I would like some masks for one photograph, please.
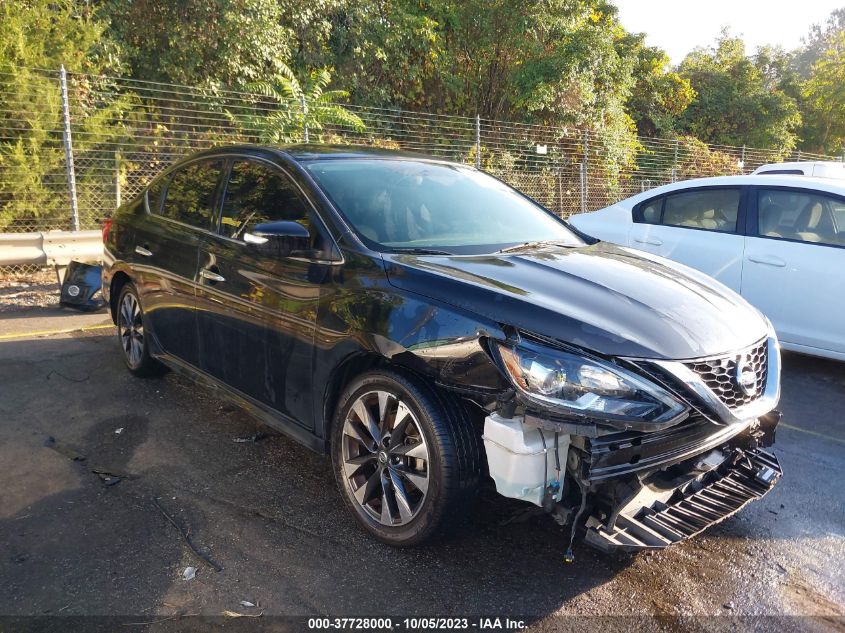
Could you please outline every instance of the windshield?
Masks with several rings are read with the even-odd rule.
[[[560,221],[541,207],[494,178],[468,167],[399,159],[332,159],[307,162],[304,166],[352,226],[370,245],[383,250],[434,250],[459,254],[487,253],[529,242],[545,241],[578,247],[584,243]]]

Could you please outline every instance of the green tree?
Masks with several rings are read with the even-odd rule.
[[[131,76],[143,80],[175,83],[214,90],[226,86],[241,87],[250,82],[278,74],[290,55],[291,30],[282,25],[282,6],[275,0],[101,0],[100,12],[110,23],[109,34],[120,44]]]
[[[334,28],[328,43],[339,86],[349,91],[354,104],[448,114],[479,115],[483,118],[533,123],[554,127],[564,136],[567,125],[602,130],[591,138],[591,165],[598,180],[601,171],[612,188],[621,168],[632,165],[637,147],[633,123],[624,106],[634,82],[632,72],[637,59],[620,42],[627,35],[619,23],[615,7],[607,0],[546,0],[534,3],[522,0],[360,0],[342,8],[330,19]],[[533,156],[536,139],[527,138],[518,162]],[[441,146],[448,147],[448,137]]]
[[[333,18],[334,28],[331,43],[338,78],[357,103],[448,113],[479,114],[485,117],[555,124],[583,124],[603,122],[607,117],[617,116],[631,86],[631,72],[634,60],[622,55],[615,44],[625,34],[617,20],[615,7],[607,0],[549,0],[541,3],[513,0],[363,0],[348,7]]]
[[[696,49],[686,57],[680,67],[680,75],[688,79],[698,96],[686,110],[680,121],[681,129],[695,137],[710,143],[776,148],[783,154],[795,147],[798,137],[796,131],[802,121],[795,98],[786,93],[776,72],[781,66],[770,64],[770,54],[755,58],[746,55],[744,43],[740,38],[732,37],[725,30],[713,49]]]
[[[809,77],[815,64],[829,49],[838,33],[845,31],[845,6],[832,12],[824,24],[816,24],[812,26],[801,47],[795,53],[793,61],[793,68],[805,79]]]
[[[810,71],[810,76],[804,87],[805,106],[804,147],[809,150],[831,154],[839,154],[845,147],[845,32],[840,31],[830,38],[827,48],[815,62]]]
[[[77,76],[70,84],[77,148],[81,150],[101,142],[112,134],[112,122],[120,113],[121,103],[92,97],[92,88],[98,81],[94,75],[103,72],[114,72],[120,68],[114,49],[104,36],[105,26],[86,3],[69,0],[0,0],[0,126],[4,137],[0,146],[0,231],[16,222],[17,228],[34,227],[68,228],[70,215],[68,197],[57,195],[57,191],[65,191],[60,88],[57,71],[62,63],[71,71],[90,74]]]
[[[676,71],[671,69],[669,56],[661,49],[644,45],[644,35],[637,34],[623,37],[620,45],[627,50],[627,54],[635,57],[636,63],[633,70],[634,84],[626,104],[626,109],[635,122],[639,134],[648,137],[664,137],[673,136],[677,128],[677,120],[697,96],[688,79],[679,75]]]
[[[299,142],[303,140],[304,128],[308,126],[310,141],[320,140],[325,124],[333,123],[360,132],[366,128],[361,118],[338,103],[348,98],[348,92],[341,90],[325,90],[331,82],[331,72],[325,68],[311,71],[306,81],[300,82],[292,70],[284,66],[282,71],[274,80],[256,82],[249,85],[249,89],[273,102],[272,108],[267,109],[267,103],[259,104],[258,112],[239,117],[230,113],[230,118],[241,125],[246,134],[256,137],[262,142],[279,143]]]

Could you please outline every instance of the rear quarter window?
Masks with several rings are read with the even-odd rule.
[[[638,223],[655,224],[660,224],[662,211],[663,197],[660,197],[645,201],[639,204],[634,208],[633,217],[633,221]]]

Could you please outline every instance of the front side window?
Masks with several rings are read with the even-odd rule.
[[[161,210],[162,198],[165,188],[170,177],[164,176],[166,177],[159,178],[156,182],[149,186],[146,192],[146,198],[147,208],[150,213],[159,214]]]
[[[758,193],[758,232],[760,236],[839,246],[845,246],[845,200],[835,197],[810,191],[781,189],[760,189]]]
[[[491,252],[527,242],[548,241],[575,246],[584,245],[564,224],[537,204],[501,182],[485,174],[463,166],[402,159],[362,159],[323,159],[305,163],[305,167],[345,218],[366,241],[384,250],[433,249],[462,254]]]
[[[666,196],[663,209],[662,224],[669,226],[683,227],[726,232],[736,232],[740,199],[740,189],[704,189],[670,194]]]
[[[178,169],[172,176],[166,190],[160,215],[202,229],[210,229],[212,224],[214,198],[224,163],[220,158],[194,162]]]
[[[291,221],[299,223],[307,228],[311,237],[311,249],[322,250],[323,241],[320,229],[308,204],[303,198],[295,184],[285,174],[271,166],[248,160],[238,160],[233,163],[223,202],[221,217],[221,233],[230,238],[243,240],[244,234],[249,233],[258,224],[280,221]]]

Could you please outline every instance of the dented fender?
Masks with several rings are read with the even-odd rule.
[[[498,323],[442,301],[436,301],[409,290],[398,289],[390,284],[380,257],[363,253],[350,253],[342,271],[336,269],[320,301],[315,347],[314,385],[324,385],[315,404],[315,421],[328,425],[332,407],[331,396],[345,368],[359,363],[376,365],[381,361],[413,371],[446,388],[480,400],[491,399],[511,388],[487,350],[491,340],[505,340],[506,334]],[[325,438],[328,430],[317,428]]]

